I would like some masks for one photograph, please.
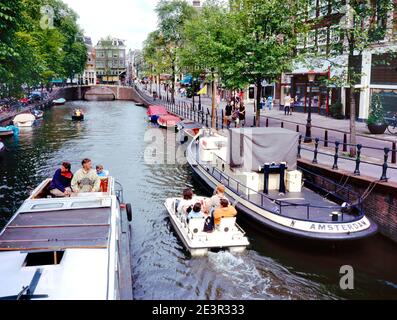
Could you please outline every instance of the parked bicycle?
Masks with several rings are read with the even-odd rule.
[[[388,130],[390,134],[397,135],[397,114],[393,114],[395,115],[391,118],[385,118],[386,121],[388,125],[387,130]]]

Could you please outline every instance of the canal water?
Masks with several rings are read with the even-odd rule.
[[[191,186],[199,195],[205,192],[192,178],[192,172],[188,165],[182,161],[183,150],[178,150],[179,156],[175,160],[175,138],[173,133],[155,129],[145,121],[146,110],[129,102],[74,102],[47,110],[43,120],[31,129],[22,129],[19,138],[9,138],[5,141],[8,151],[0,155],[0,227],[3,227],[31,190],[44,179],[51,176],[62,161],[71,161],[73,171],[78,170],[81,159],[87,157],[92,159],[94,164],[102,164],[123,184],[125,201],[133,204],[132,243],[132,255],[134,284],[133,291],[136,299],[352,299],[397,299],[397,246],[380,235],[359,244],[333,248],[316,248],[267,235],[242,222],[251,243],[251,248],[239,256],[225,252],[212,253],[207,257],[191,258],[173,231],[163,204],[165,198],[179,194],[187,186]],[[341,265],[351,265],[354,269],[354,290],[341,290],[339,284]],[[86,122],[72,122],[70,118],[71,110],[76,107],[82,108],[86,114]],[[158,142],[166,144],[165,151],[158,148]]]

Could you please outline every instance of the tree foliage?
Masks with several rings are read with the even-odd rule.
[[[0,3],[0,96],[19,96],[23,85],[28,86],[46,85],[52,78],[66,78],[83,71],[87,56],[87,50],[83,40],[82,31],[77,24],[77,14],[60,0],[8,0]],[[44,11],[47,7],[49,11]]]

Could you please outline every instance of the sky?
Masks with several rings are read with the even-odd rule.
[[[76,11],[79,16],[78,24],[84,30],[85,36],[91,37],[94,46],[100,38],[110,35],[116,38],[126,40],[127,47],[131,49],[142,49],[142,43],[150,32],[156,30],[157,18],[154,10],[159,0],[63,0],[69,7]]]

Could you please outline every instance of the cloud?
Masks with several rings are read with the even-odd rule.
[[[157,18],[154,10],[159,0],[62,0],[79,15],[79,24],[84,31],[85,35],[91,37],[94,45],[102,37],[109,35],[125,40],[128,47],[134,49],[142,47],[142,43],[150,32],[156,29],[157,22]]]

